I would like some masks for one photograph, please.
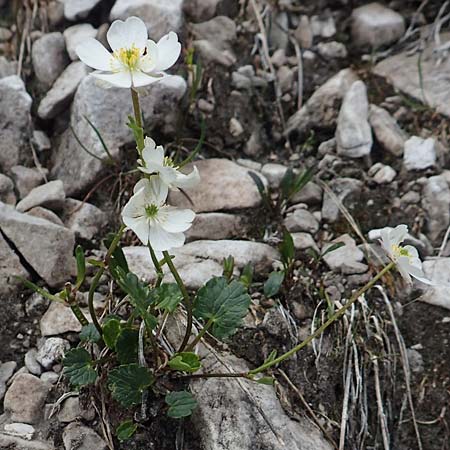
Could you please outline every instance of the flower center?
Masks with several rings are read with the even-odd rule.
[[[405,256],[409,258],[411,257],[411,256],[408,250],[404,248],[397,245],[392,245],[392,251],[393,253],[396,257]]]
[[[167,167],[175,167],[175,164],[173,160],[169,156],[165,156],[164,159],[163,165]]]
[[[152,219],[154,219],[157,215],[159,210],[157,205],[155,204],[150,204],[145,206],[145,211],[147,218]]]
[[[141,55],[140,54],[140,49],[132,45],[131,48],[122,48],[117,50],[113,52],[113,57],[120,62],[123,66],[127,68],[131,71],[137,69]]]

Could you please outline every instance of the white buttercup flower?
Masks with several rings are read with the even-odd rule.
[[[81,61],[100,72],[93,72],[94,77],[116,86],[127,88],[144,86],[159,80],[165,75],[164,71],[171,67],[178,59],[181,49],[176,33],[172,32],[164,36],[156,43],[148,38],[147,28],[144,22],[136,17],[130,17],[125,21],[117,20],[113,22],[107,33],[107,40],[114,53],[109,53],[101,43],[93,38],[87,39],[76,47],[76,52]]]
[[[168,193],[168,187],[156,176],[149,179],[143,179],[138,182],[134,189],[134,194],[125,206],[122,212],[122,218],[125,225],[132,229],[144,245],[150,244],[155,251],[163,251],[183,246],[185,239],[183,232],[190,228],[195,217],[195,213],[188,209],[181,209],[165,205]]]
[[[405,225],[398,225],[397,227],[393,228],[388,227],[381,230],[381,238],[380,242],[390,259],[395,263],[398,270],[402,276],[408,283],[412,283],[411,276],[424,283],[428,284],[432,284],[431,281],[426,278],[422,268],[422,263],[418,255],[416,248],[410,245],[401,246],[400,244],[404,241],[408,234],[408,227]]]
[[[164,148],[161,146],[157,146],[154,140],[148,137],[145,140],[145,146],[142,152],[142,159],[138,160],[139,168],[143,173],[150,174],[158,174],[163,182],[171,189],[184,188],[188,188],[197,184],[200,180],[199,172],[195,166],[190,174],[186,175],[180,172],[177,167],[170,158],[164,156]]]

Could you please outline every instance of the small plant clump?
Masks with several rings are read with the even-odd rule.
[[[195,166],[188,175],[179,170],[195,158],[196,150],[181,163],[165,155],[165,149],[144,133],[137,88],[160,80],[179,57],[181,46],[175,33],[170,33],[156,43],[148,39],[146,25],[138,18],[132,17],[124,21],[114,21],[107,36],[114,53],[109,53],[97,40],[89,39],[77,48],[78,55],[83,62],[97,70],[92,74],[102,82],[129,89],[135,117],[129,117],[128,125],[134,134],[137,152],[136,165],[141,177],[134,187],[132,196],[121,212],[123,224],[116,234],[104,240],[108,251],[103,259],[86,259],[82,247],[76,248],[77,276],[75,283],[68,282],[60,293],[53,294],[24,279],[26,285],[53,301],[68,305],[82,326],[79,346],[67,352],[64,359],[64,373],[71,385],[78,389],[99,384],[106,385],[112,398],[126,410],[140,406],[140,417],[145,420],[147,404],[150,398],[164,398],[166,415],[176,420],[191,415],[198,404],[183,382],[193,375],[205,377],[240,377],[260,383],[269,384],[274,380],[265,372],[293,355],[321,334],[386,273],[397,266],[401,275],[409,282],[411,276],[427,283],[414,247],[401,245],[407,234],[406,225],[382,234],[382,244],[391,261],[308,338],[282,355],[271,354],[263,364],[244,373],[210,373],[204,372],[198,346],[207,334],[224,341],[237,331],[251,304],[252,267],[246,267],[239,276],[235,276],[233,257],[228,257],[223,264],[223,276],[213,277],[196,292],[189,292],[176,268],[176,264],[170,249],[182,247],[185,241],[184,232],[189,229],[196,214],[192,210],[175,208],[167,203],[169,190],[181,190],[202,182]],[[156,280],[149,285],[129,269],[120,241],[126,229],[132,230],[149,252],[156,274]],[[290,198],[307,184],[313,175],[310,169],[299,175],[289,169],[281,182],[281,195],[274,205],[262,182],[255,174],[251,174],[268,208],[276,215],[285,209]],[[280,247],[281,261],[280,269],[271,273],[263,287],[266,298],[276,297],[284,283],[288,283],[292,276],[295,252],[291,235],[285,231]],[[112,313],[98,318],[94,305],[94,294],[104,273],[114,282],[114,291],[119,299],[112,307]],[[96,271],[89,288],[89,319],[77,304],[77,293],[86,280],[86,265],[92,265]],[[137,414],[119,424],[115,436],[122,441],[129,439],[140,425]],[[171,317],[183,332],[178,342],[161,339]],[[164,270],[166,266],[176,282],[165,282]],[[194,78],[198,80],[199,74],[193,69]]]

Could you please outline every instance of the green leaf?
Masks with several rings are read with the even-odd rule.
[[[93,367],[93,362],[89,353],[84,348],[76,348],[67,352],[63,360],[64,370],[65,375],[68,377],[71,384],[79,387],[88,385],[94,383],[96,380],[98,375],[96,371]]]
[[[85,260],[84,249],[79,245],[78,245],[75,251],[76,262],[77,268],[77,275],[76,284],[75,286],[77,290],[79,289],[84,281],[86,272],[86,264]]]
[[[103,326],[103,339],[108,348],[115,350],[118,337],[120,333],[121,329],[120,321],[115,318],[110,318]]]
[[[39,294],[45,298],[49,300],[54,301],[61,303],[65,303],[61,297],[51,294],[46,290],[38,286],[32,282],[22,277],[18,276],[19,277],[14,277],[19,280],[28,288]]]
[[[143,310],[146,311],[151,302],[150,303],[151,296],[149,287],[137,277],[134,273],[130,272],[127,273],[120,267],[115,270],[117,276],[116,280],[122,290],[127,294],[128,294],[134,306],[139,309],[139,311]]]
[[[118,244],[113,252],[109,261],[109,265],[111,273],[114,277],[115,268],[116,270],[119,266],[125,273],[129,273],[129,269],[127,261],[122,249]],[[106,248],[110,248],[111,244],[114,239],[116,235],[113,233],[109,233],[103,242]]]
[[[100,334],[94,324],[90,324],[83,326],[81,331],[79,335],[81,341],[84,342],[91,342],[95,343],[98,342],[101,338]]]
[[[177,392],[172,392],[166,395],[165,400],[169,407],[167,415],[172,418],[181,418],[185,417],[190,416],[198,404],[192,394],[186,391],[179,391]]]
[[[122,422],[116,429],[116,435],[119,441],[123,442],[131,438],[136,431],[137,429],[137,424],[135,424],[132,419]]]
[[[132,363],[137,362],[138,356],[138,347],[139,331],[129,328],[123,328],[117,338],[116,345],[116,350],[118,359],[121,364],[128,364]]]
[[[181,371],[193,373],[201,368],[200,360],[197,354],[190,352],[183,352],[177,354],[173,356],[169,362],[170,369]]]
[[[289,167],[286,171],[280,183],[281,195],[283,199],[287,199],[288,198],[290,193],[293,188],[294,182],[294,174],[293,169]]]
[[[340,242],[333,244],[326,249],[320,256],[322,258],[326,255],[346,245],[344,242]]]
[[[223,276],[229,281],[230,281],[233,275],[234,267],[235,264],[234,257],[231,255],[229,256],[223,260]]]
[[[129,123],[128,121],[127,125],[132,131],[138,148],[142,150],[144,147],[144,132],[143,128],[139,127],[134,117],[130,115],[131,116],[128,116]]]
[[[278,294],[284,280],[285,275],[285,271],[275,271],[270,274],[268,279],[264,285],[264,293],[267,298],[270,298]]]
[[[272,350],[272,351],[268,356],[264,362],[264,364],[269,363],[276,359],[277,355],[277,350]]]
[[[275,381],[276,380],[272,377],[263,377],[259,378],[255,378],[252,380],[259,384],[269,385],[273,385]]]
[[[218,338],[224,338],[234,333],[247,313],[250,303],[250,298],[243,284],[234,279],[229,285],[225,277],[214,277],[205,284],[198,292],[195,304],[194,314],[197,318],[201,318],[212,323],[211,333]]]
[[[295,255],[295,249],[292,236],[289,232],[285,231],[283,234],[283,239],[281,243],[279,248],[281,255],[282,262],[285,268],[289,268],[289,267],[294,259]]]
[[[128,365],[124,365],[110,371],[108,378],[108,386],[113,396],[119,403],[125,407],[129,407],[140,403],[143,391],[153,384],[154,378],[147,369],[136,364],[130,364]]]
[[[173,313],[183,298],[183,296],[177,284],[175,283],[163,283],[158,287],[152,290],[151,293],[152,300],[155,304],[156,308],[171,313]]]

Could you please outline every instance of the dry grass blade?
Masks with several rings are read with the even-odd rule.
[[[389,434],[386,417],[383,406],[383,401],[381,392],[378,360],[375,356],[372,360],[374,370],[375,386],[375,390],[377,402],[377,406],[378,414],[381,430],[383,440],[384,450],[390,450],[389,438]]]

